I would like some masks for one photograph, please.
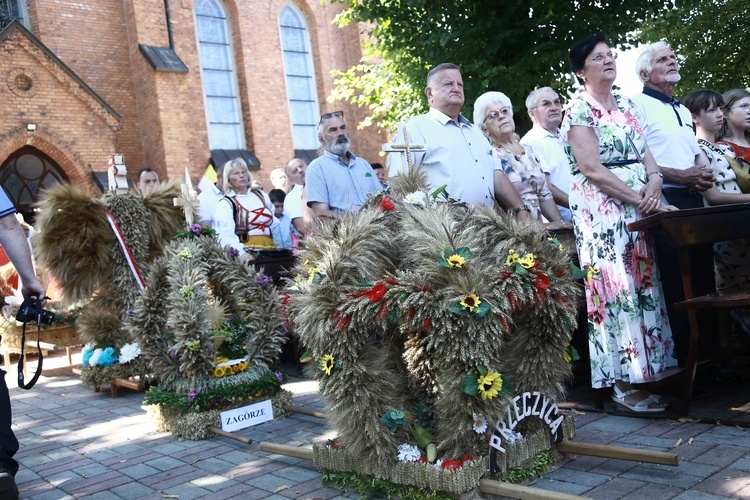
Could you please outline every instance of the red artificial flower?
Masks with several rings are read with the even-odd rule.
[[[422,456],[415,462],[418,463],[427,463],[427,459],[423,456]]]
[[[468,455],[464,455],[464,456],[462,459],[463,463],[469,462],[473,462],[473,458],[470,455],[466,454]]]
[[[386,211],[391,211],[395,209],[395,206],[392,200],[388,197],[384,197],[379,201],[379,205]]]
[[[340,315],[340,311],[337,310],[332,313],[331,317],[334,318],[334,319],[339,317]]]
[[[370,289],[368,293],[370,302],[376,302],[380,300],[384,296],[387,291],[387,286],[383,283],[378,283]]]
[[[550,279],[545,273],[539,272],[536,274],[535,285],[539,292],[544,292],[549,288],[550,284]]]
[[[459,460],[444,460],[441,465],[442,470],[443,469],[450,470],[455,470],[460,468],[463,464],[463,462]]]

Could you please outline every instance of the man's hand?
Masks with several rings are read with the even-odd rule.
[[[45,307],[48,298],[45,291],[44,287],[37,281],[32,281],[34,282],[26,283],[24,282],[21,290],[24,297],[33,296],[37,298],[37,301],[41,301],[41,308]]]
[[[712,171],[710,168],[703,165],[696,164],[689,168],[684,170],[680,170],[662,167],[662,171],[667,181],[683,185],[701,192],[711,188],[713,185],[714,179]]]

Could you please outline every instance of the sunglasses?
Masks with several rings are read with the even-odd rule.
[[[343,118],[344,116],[344,112],[342,111],[336,111],[327,113],[321,115],[320,122],[321,123],[325,120],[335,117],[338,117]]]

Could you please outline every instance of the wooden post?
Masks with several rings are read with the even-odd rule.
[[[311,410],[307,410],[302,408],[286,405],[282,407],[286,411],[293,413],[297,413],[315,417],[323,419],[327,419],[327,415],[323,413]]]
[[[228,432],[216,427],[212,426],[207,426],[206,428],[209,432],[225,437],[236,440],[245,444],[252,444],[252,439],[251,439]]]
[[[309,460],[313,460],[313,452],[312,448],[306,447],[297,447],[275,443],[265,442],[261,442],[260,447],[261,451],[304,459]]]
[[[642,462],[676,466],[679,465],[679,458],[677,454],[627,448],[597,444],[571,441],[566,440],[556,445],[557,452],[571,454],[577,454]]]
[[[480,480],[479,491],[486,493],[507,497],[519,499],[536,500],[568,500],[586,498],[578,496],[526,486],[486,479]]]

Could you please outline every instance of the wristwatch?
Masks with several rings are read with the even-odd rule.
[[[531,208],[526,204],[523,204],[523,205],[513,208],[513,212],[516,216],[519,212],[523,211],[526,211],[531,212]]]

